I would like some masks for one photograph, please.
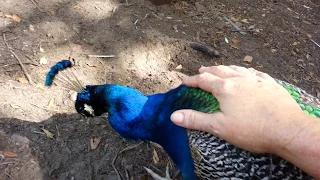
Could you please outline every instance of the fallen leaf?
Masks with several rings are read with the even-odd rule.
[[[296,84],[297,83],[300,81],[294,78],[292,78],[292,82],[293,80]]]
[[[28,84],[29,83],[28,80],[23,77],[17,77],[16,80],[21,83],[24,84]]]
[[[49,101],[48,106],[49,110],[51,108],[55,108],[56,106],[54,100],[54,98],[53,98]]]
[[[42,127],[42,131],[45,133],[47,137],[53,139],[54,138],[54,134],[53,134],[49,131],[43,128]]]
[[[42,64],[47,64],[47,59],[44,57],[40,58],[40,59],[39,63]],[[41,49],[40,50],[41,52]]]
[[[90,145],[92,150],[96,149],[98,146],[100,142],[100,138],[98,138],[94,136],[94,138],[93,136],[90,140]]]
[[[297,42],[293,42],[292,45],[295,46],[298,44]]]
[[[32,31],[34,31],[35,30],[33,25],[31,23],[29,26],[29,30]]]
[[[155,149],[154,148],[153,156],[153,160],[154,164],[157,164],[159,162],[159,158],[157,153]]]
[[[229,43],[229,41],[225,36],[225,42],[228,43]]]
[[[52,16],[53,14],[54,16],[55,12],[54,10],[50,10],[49,12]]]
[[[241,22],[246,23],[248,23],[248,19],[242,19]]]
[[[275,49],[271,49],[272,54],[273,53],[277,52],[277,50]]]
[[[40,52],[44,52],[44,49],[41,47],[39,48]]]
[[[181,64],[179,65],[174,69],[181,70],[183,68]]]
[[[312,38],[312,35],[308,34],[307,35],[308,38]]]
[[[207,12],[207,8],[199,3],[195,3],[196,9],[198,12],[203,12],[201,13],[206,12]]]
[[[10,104],[10,106],[16,109],[20,109],[20,106],[14,104]]]
[[[231,45],[231,48],[236,49],[237,49],[239,48],[235,45]]]
[[[175,31],[178,32],[178,26],[176,25],[174,25],[172,26]]]
[[[4,156],[10,158],[17,157],[18,155],[12,152],[6,151],[3,153]]]
[[[5,15],[5,17],[11,18],[13,21],[18,23],[22,21],[22,18],[15,14],[11,15]]]
[[[247,28],[250,30],[255,28],[255,25],[251,25]]]
[[[240,41],[241,40],[235,39],[230,40],[235,44],[238,44]]]
[[[243,62],[246,62],[251,63],[253,59],[253,57],[252,56],[248,56],[248,55],[244,57]]]

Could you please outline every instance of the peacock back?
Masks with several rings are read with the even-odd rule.
[[[277,156],[269,154],[257,154],[238,148],[231,144],[217,137],[205,132],[194,130],[188,130],[189,143],[197,175],[203,179],[287,179],[312,179],[312,178],[289,162]],[[219,104],[216,98],[210,93],[201,90],[201,89],[185,87],[180,93],[181,101],[176,101],[176,107],[189,108],[207,113],[215,113],[220,111]],[[315,117],[320,117],[320,100],[309,94],[305,91],[291,84],[278,80],[276,80],[279,84],[287,90],[300,106],[303,111],[308,114]]]

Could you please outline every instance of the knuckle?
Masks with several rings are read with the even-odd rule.
[[[196,120],[195,122],[196,117],[196,113],[193,111],[191,111],[188,118],[187,125],[189,127],[196,128]]]
[[[232,92],[235,86],[235,82],[232,80],[226,79],[222,79],[221,82],[221,91],[224,92],[228,93]]]

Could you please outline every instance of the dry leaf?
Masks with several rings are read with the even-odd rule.
[[[24,84],[28,84],[29,83],[28,80],[23,77],[17,77],[16,80],[21,83]]]
[[[297,83],[299,82],[300,81],[294,78],[292,78],[292,81],[296,83]]]
[[[231,48],[236,49],[237,49],[239,48],[235,45],[231,45]]]
[[[49,101],[48,106],[48,108],[55,108],[56,106],[54,100],[54,98],[53,98]]]
[[[159,162],[159,158],[157,153],[155,149],[154,148],[153,159],[154,164],[157,164]]]
[[[275,49],[271,49],[272,54],[273,53],[277,52],[277,50]]]
[[[46,134],[48,138],[52,138],[53,140],[54,136],[50,131],[49,131],[43,128],[42,129],[45,134]]]
[[[41,64],[47,64],[47,59],[43,57],[42,57],[39,62]],[[41,52],[41,49],[40,50]]]
[[[50,10],[49,12],[52,16],[53,14],[54,16],[55,12],[54,10]]]
[[[225,36],[225,42],[228,43],[229,43],[229,41]]]
[[[312,35],[308,34],[307,35],[308,38],[312,38]]]
[[[235,44],[238,44],[240,41],[241,40],[235,39],[230,40]]]
[[[253,57],[251,56],[245,56],[243,60],[243,62],[246,62],[251,63],[253,59]]]
[[[242,19],[241,22],[246,23],[248,23],[248,19]]]
[[[18,23],[22,21],[22,18],[15,14],[11,15],[5,15],[5,17],[11,18],[13,21]]]
[[[32,31],[34,31],[35,30],[33,25],[31,23],[29,26],[29,30]]]
[[[255,25],[251,25],[247,28],[250,30],[255,28]]]
[[[298,44],[297,42],[293,42],[292,45],[295,46]]]
[[[181,64],[179,65],[174,69],[181,70],[183,68]]]
[[[16,109],[20,109],[20,106],[14,104],[10,104],[10,106]]]
[[[13,158],[13,157],[17,157],[18,155],[12,152],[6,151],[2,154],[6,157]]]
[[[100,142],[100,138],[98,138],[94,136],[94,138],[93,136],[90,140],[90,145],[92,150],[96,149],[98,146]]]

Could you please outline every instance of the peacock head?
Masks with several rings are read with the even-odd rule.
[[[93,101],[92,100],[92,93],[96,87],[97,86],[92,86],[88,85],[84,90],[78,93],[77,94],[75,105],[76,111],[80,114],[85,115],[83,116],[90,117],[99,116],[103,114],[103,113],[99,108],[95,106]]]

